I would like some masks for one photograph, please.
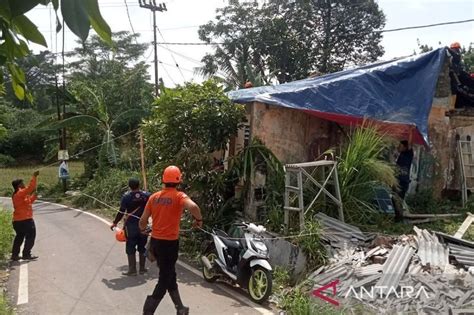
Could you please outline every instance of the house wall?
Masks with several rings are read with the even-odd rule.
[[[451,196],[455,193],[460,191],[461,175],[460,165],[457,147],[457,139],[465,139],[469,136],[474,139],[474,113],[472,109],[462,110],[455,110],[456,96],[451,93],[448,63],[446,63],[440,75],[429,119],[429,133],[430,149],[422,151],[418,167],[420,172],[419,181],[420,186],[419,189],[432,188],[436,197]]]
[[[251,137],[257,137],[265,143],[283,163],[297,163],[315,160],[334,145],[341,136],[341,130],[334,123],[324,120],[318,118],[302,111],[259,103],[253,103],[246,106],[250,106],[250,123]]]

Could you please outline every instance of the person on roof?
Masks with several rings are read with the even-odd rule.
[[[33,260],[39,257],[31,254],[31,251],[34,245],[36,236],[36,230],[35,223],[33,219],[33,212],[32,205],[38,197],[34,193],[37,183],[37,176],[39,175],[39,171],[35,171],[30,181],[29,185],[25,187],[23,179],[16,179],[12,181],[14,192],[12,196],[12,201],[14,210],[13,215],[13,225],[16,235],[13,242],[11,260],[17,262],[20,258],[19,254],[21,246],[24,241],[24,245],[21,258],[24,260]]]
[[[162,180],[164,187],[161,191],[154,193],[149,199],[139,223],[141,229],[144,230],[147,226],[150,215],[152,219],[152,228],[150,244],[150,249],[153,255],[157,260],[157,264],[159,268],[159,280],[152,294],[147,296],[143,308],[143,315],[153,315],[167,290],[175,306],[178,315],[184,315],[189,313],[189,308],[183,305],[179,294],[176,276],[175,265],[178,258],[179,244],[179,233],[181,217],[184,209],[188,210],[194,218],[193,227],[202,227],[202,218],[200,209],[197,204],[193,201],[183,192],[178,191],[177,186],[182,182],[182,175],[180,169],[175,166],[168,166],[163,173]]]
[[[147,235],[141,233],[139,226],[139,219],[143,212],[146,204],[150,195],[148,192],[140,190],[140,184],[139,180],[135,178],[131,178],[128,182],[129,189],[131,190],[122,196],[120,210],[117,214],[110,228],[113,230],[125,215],[124,224],[124,230],[126,237],[126,252],[128,260],[128,271],[121,274],[128,276],[137,276],[136,259],[136,250],[139,254],[139,273],[142,274],[148,272],[145,266],[146,262],[146,251]]]

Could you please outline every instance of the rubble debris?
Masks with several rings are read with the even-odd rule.
[[[447,246],[440,243],[438,239],[434,234],[430,234],[427,230],[421,230],[414,226],[414,231],[416,232],[417,236],[418,249],[417,253],[421,260],[422,266],[428,266],[426,265],[441,267],[439,268],[443,269],[448,265],[449,261],[449,250]]]
[[[474,243],[435,231],[431,232],[414,227],[414,235],[404,235],[396,237],[371,237],[355,227],[332,218],[328,219],[325,215],[317,214],[324,228],[321,237],[326,244],[330,256],[328,265],[319,268],[310,277],[315,289],[320,288],[335,280],[339,280],[336,296],[339,302],[347,307],[362,304],[379,314],[407,313],[422,314],[454,314],[458,311],[474,309]],[[340,234],[333,234],[334,230]]]
[[[450,255],[454,257],[457,262],[466,266],[470,267],[474,266],[474,249],[454,244],[449,244],[448,246]]]
[[[353,238],[364,241],[370,240],[371,236],[365,234],[358,228],[331,217],[330,217],[320,212],[315,216],[320,222],[327,232],[326,234],[333,234],[339,237],[348,239],[348,237]]]
[[[384,287],[380,292],[381,295],[386,295],[390,289],[398,287],[399,282],[404,274],[413,255],[415,251],[414,249],[408,246],[401,246],[395,245],[389,255],[386,261],[383,266],[381,279],[375,284],[380,287]]]

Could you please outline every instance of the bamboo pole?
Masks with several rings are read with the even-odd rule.
[[[141,169],[143,180],[143,186],[145,191],[147,191],[148,190],[147,183],[145,166],[144,147],[143,135],[141,129],[139,132],[140,142],[140,146],[141,164]]]

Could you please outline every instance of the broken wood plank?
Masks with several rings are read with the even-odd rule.
[[[468,212],[466,218],[455,234],[454,237],[457,238],[462,239],[463,236],[467,230],[474,221],[474,216],[472,213]]]
[[[458,213],[439,214],[420,214],[404,213],[404,215],[403,216],[407,218],[415,218],[419,219],[428,218],[446,218],[462,216],[462,214]]]

